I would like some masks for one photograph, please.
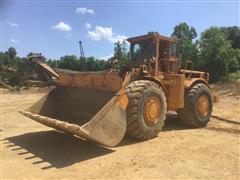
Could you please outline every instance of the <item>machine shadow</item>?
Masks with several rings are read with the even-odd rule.
[[[176,114],[168,114],[166,118],[165,124],[162,131],[166,131],[179,130],[184,130],[191,129],[191,128],[181,123]]]
[[[4,144],[13,151],[25,150],[27,152],[17,153],[20,155],[24,155],[31,154],[31,156],[24,159],[29,160],[30,158],[33,162],[35,157],[42,160],[32,163],[35,164],[39,164],[43,162],[47,162],[51,165],[41,169],[47,169],[52,167],[59,168],[63,168],[74,164],[80,162],[101,156],[114,152],[114,150],[101,146],[89,141],[78,138],[68,134],[62,133],[54,130],[52,131],[46,131],[29,133],[17,136],[9,137],[4,140]],[[182,130],[190,129],[189,128],[180,124],[179,121],[175,115],[168,115],[164,126],[163,131]],[[129,138],[125,136],[125,137],[122,141],[117,147],[135,144],[136,143],[141,143],[141,141],[136,140]]]
[[[114,152],[115,151],[98,145],[91,142],[66,134],[56,131],[43,131],[39,132],[29,133],[17,136],[6,138],[4,143],[8,147],[13,151],[18,151],[22,149],[28,152],[23,153],[17,153],[20,155],[27,154],[31,154],[31,156],[24,159],[32,159],[33,162],[34,158],[38,158],[38,161],[32,164],[38,164],[44,162],[48,162],[51,166],[41,168],[46,169],[53,167],[57,168],[61,168],[69,166],[75,163],[81,162],[87,160]],[[13,143],[13,145],[8,145],[8,143],[11,144]],[[40,157],[41,161],[39,161]]]

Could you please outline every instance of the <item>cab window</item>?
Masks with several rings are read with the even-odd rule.
[[[175,56],[176,58],[177,54],[177,47],[176,43],[171,43],[169,49],[169,55],[171,56]]]
[[[160,41],[160,45],[159,43],[160,49],[159,48],[160,53],[160,59],[165,58],[168,56],[168,42],[166,41]]]
[[[151,40],[143,40],[145,41],[141,41],[134,43],[131,44],[131,59],[134,61],[142,60],[147,59],[151,59],[149,58],[155,57],[155,45],[153,41]]]

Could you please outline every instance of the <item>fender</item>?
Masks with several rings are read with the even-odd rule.
[[[192,88],[195,84],[199,84],[200,83],[204,84],[208,87],[210,88],[210,85],[209,84],[205,79],[201,78],[192,78],[190,79],[186,79],[184,84],[185,88],[185,89],[189,90],[188,89]]]

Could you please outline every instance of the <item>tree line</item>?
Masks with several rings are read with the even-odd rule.
[[[211,81],[214,82],[221,80],[236,79],[240,79],[240,27],[235,26],[229,27],[211,27],[207,29],[198,36],[196,29],[190,26],[186,23],[179,23],[173,30],[172,37],[179,39],[179,50],[182,55],[182,67],[184,67],[187,61],[191,60],[194,64],[194,69],[208,72],[210,73]],[[105,60],[92,57],[78,57],[75,55],[66,55],[58,59],[48,59],[47,63],[54,68],[60,68],[78,71],[101,71],[109,68],[109,63]],[[29,69],[27,60],[18,56],[15,48],[11,47],[5,52],[0,52],[0,67],[12,68],[16,69],[16,72],[21,76],[26,76],[31,74],[32,70]],[[126,48],[126,42],[118,42],[114,44],[114,52],[113,57],[119,60],[115,67],[118,68],[128,61],[129,53]]]
[[[182,54],[182,64],[185,64],[187,60],[191,60],[194,64],[194,69],[209,72],[210,74],[211,81],[215,82],[220,80],[235,79],[240,79],[240,28],[236,26],[230,27],[210,27],[200,34],[200,36],[197,40],[197,33],[194,27],[190,27],[185,23],[181,23],[175,27],[172,36],[179,38],[180,47],[180,51]]]

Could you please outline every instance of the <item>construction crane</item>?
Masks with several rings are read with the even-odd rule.
[[[79,41],[80,53],[80,57],[82,58],[86,57],[84,55],[83,44],[82,46],[82,41]]]

